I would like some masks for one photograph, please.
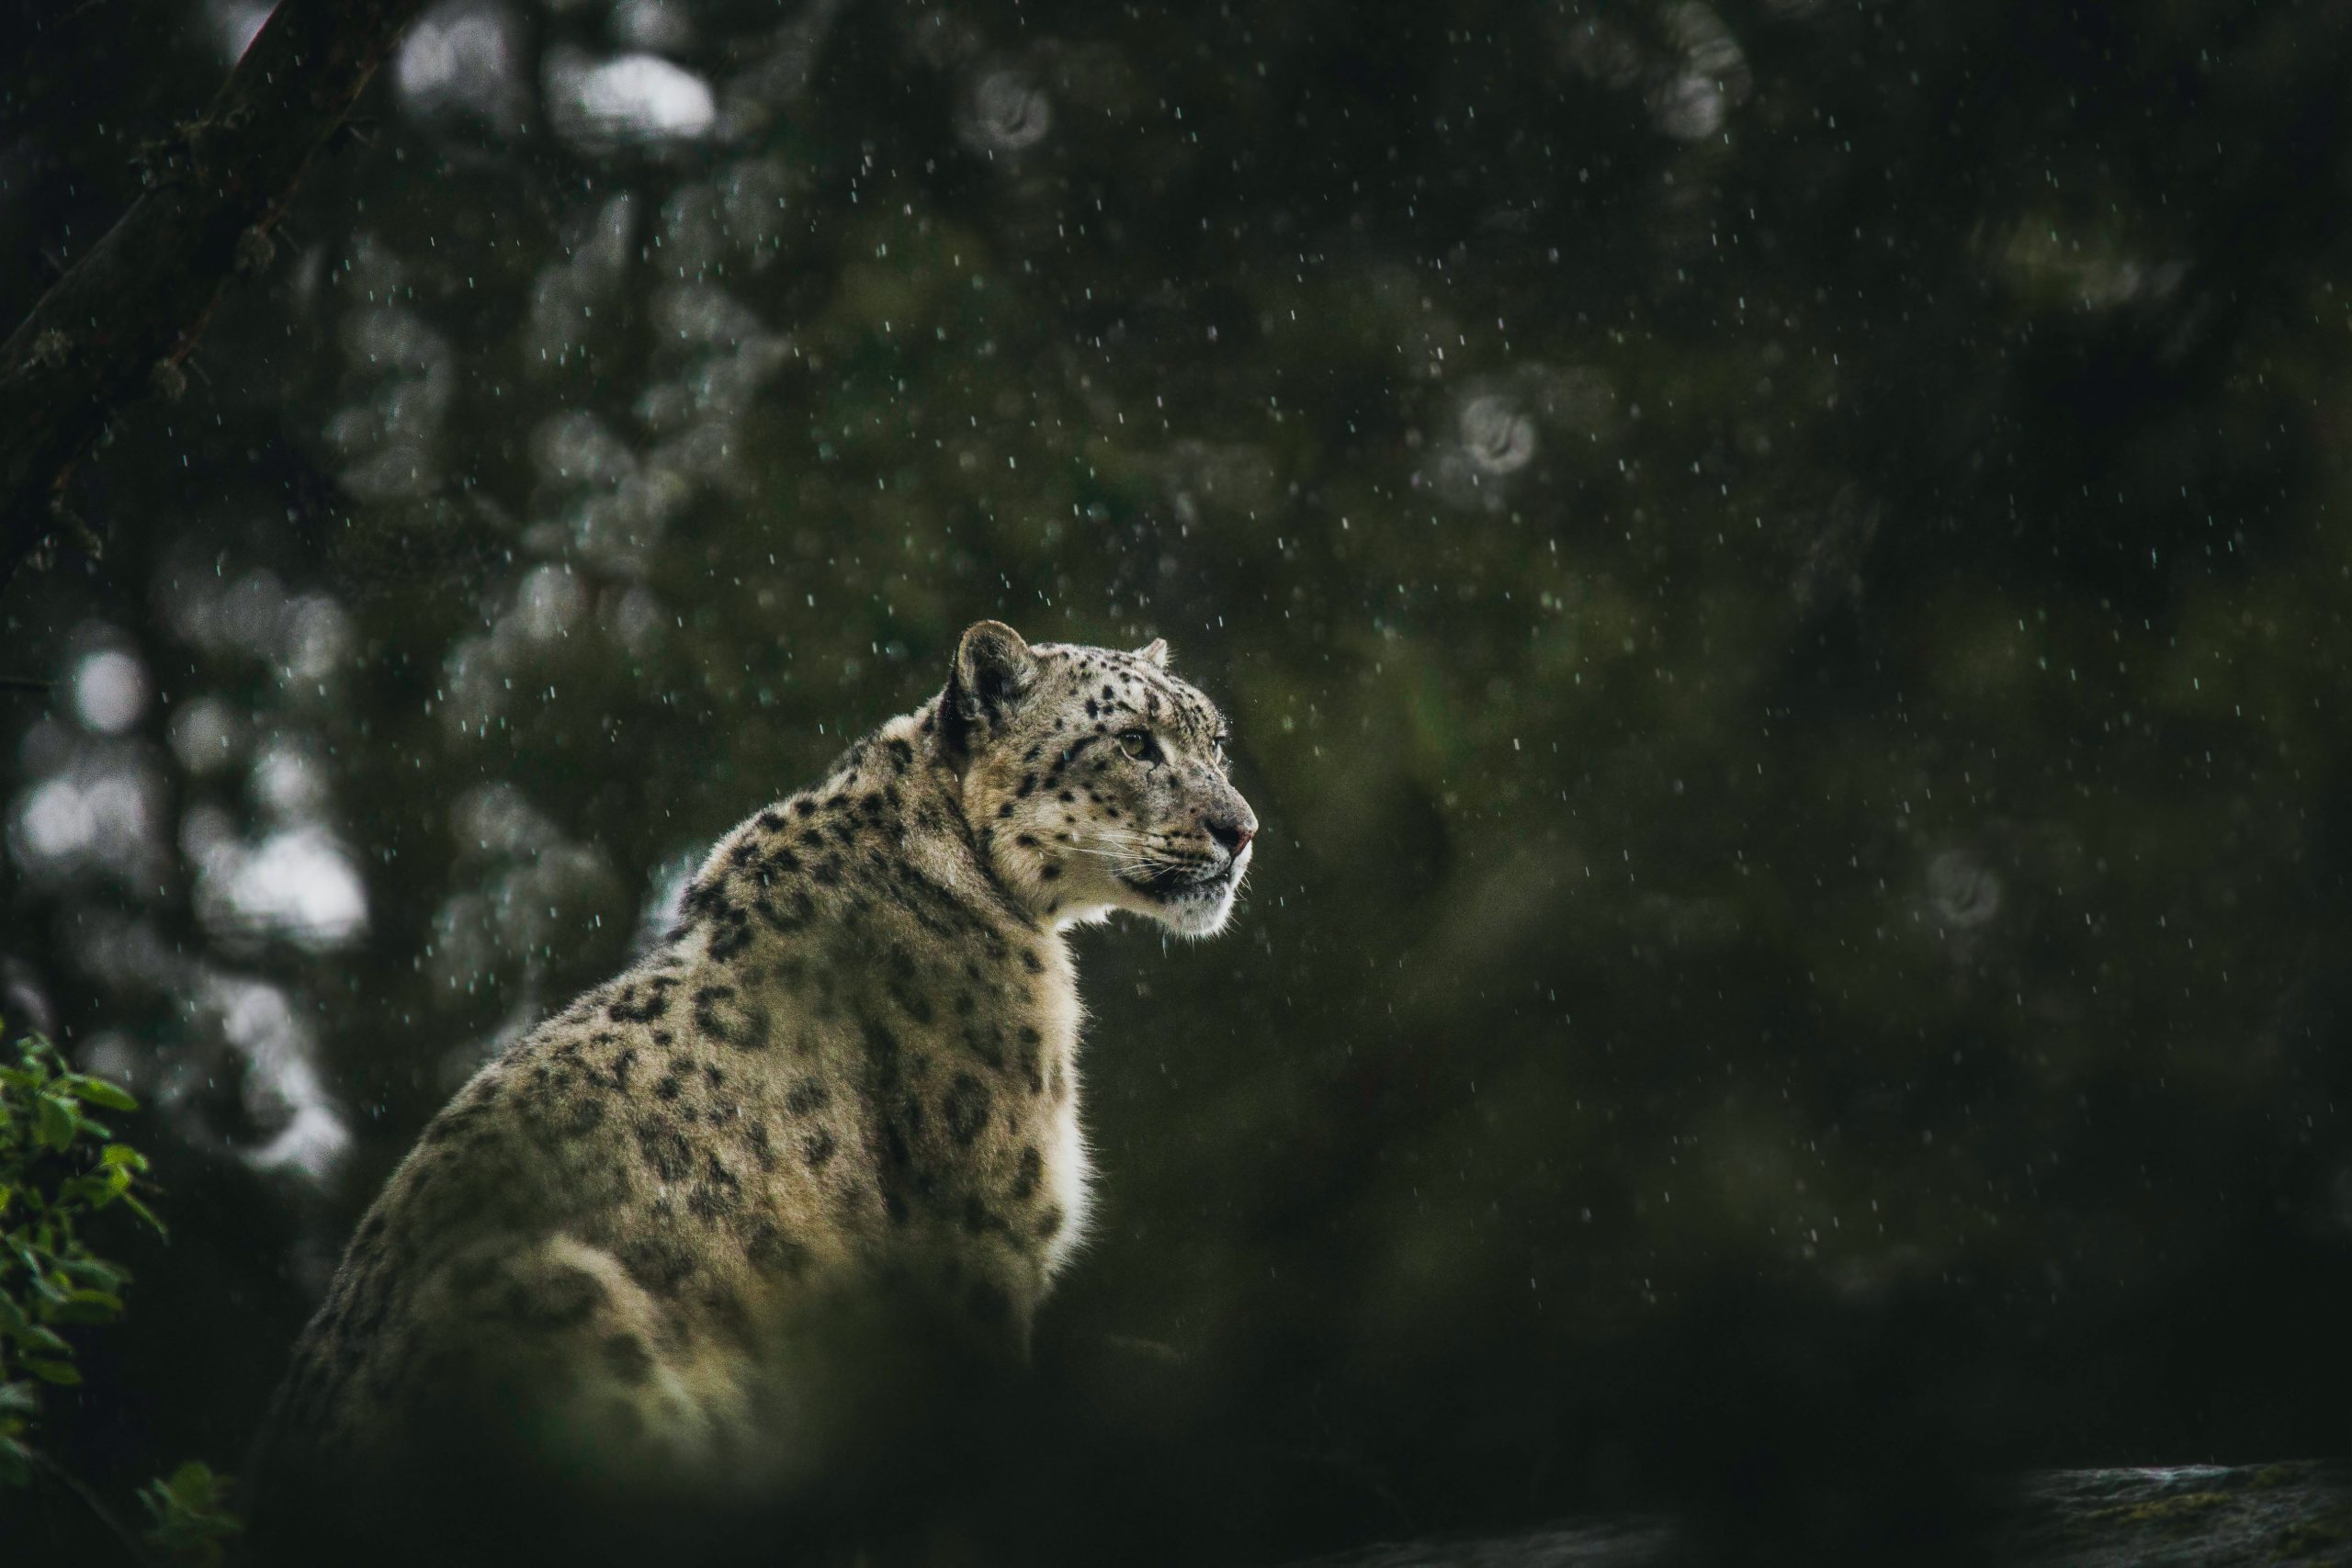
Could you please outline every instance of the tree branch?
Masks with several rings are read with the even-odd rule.
[[[180,126],[151,158],[145,192],[110,231],[51,288],[0,349],[0,589],[51,535],[74,528],[54,505],[67,473],[122,406],[150,389],[176,396],[179,368],[231,278],[267,265],[270,231],[314,154],[341,122],[423,0],[282,0],[202,118]]]
[[[85,1483],[50,1456],[37,1449],[28,1451],[33,1468],[81,1507],[122,1551],[123,1559],[134,1568],[150,1568],[153,1561],[138,1539]]]

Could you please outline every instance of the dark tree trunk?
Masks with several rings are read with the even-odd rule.
[[[53,505],[64,478],[121,406],[152,389],[171,396],[179,386],[178,364],[192,348],[224,288],[236,274],[259,270],[270,258],[269,232],[312,157],[343,119],[423,0],[283,0],[202,117],[175,129],[154,150],[145,192],[110,231],[51,288],[0,347],[0,521],[6,527],[0,588],[66,520]]]

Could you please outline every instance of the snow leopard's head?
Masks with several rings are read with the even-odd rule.
[[[961,774],[963,808],[978,845],[998,876],[1039,916],[1059,926],[1101,919],[1116,908],[1145,915],[1184,935],[1209,936],[1226,925],[1250,860],[1258,819],[1227,776],[1225,720],[1203,693],[1170,674],[1164,640],[1133,652],[1083,646],[1027,643],[1008,626],[983,620],[963,634],[937,711],[944,755]]]

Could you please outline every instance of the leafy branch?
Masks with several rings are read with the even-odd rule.
[[[94,1113],[136,1111],[138,1101],[125,1089],[104,1078],[74,1071],[45,1036],[28,1034],[0,1067],[0,1485],[20,1486],[62,1473],[35,1446],[44,1385],[72,1386],[82,1382],[74,1342],[63,1330],[114,1322],[122,1316],[130,1270],[93,1251],[84,1230],[107,1210],[119,1209],[161,1236],[166,1227],[147,1201],[149,1161]],[[192,1461],[140,1493],[150,1519],[149,1542],[190,1563],[217,1563],[239,1525],[225,1506],[228,1480]],[[67,1488],[115,1529],[113,1519],[77,1484]]]

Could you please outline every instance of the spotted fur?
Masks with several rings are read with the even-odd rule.
[[[1256,821],[1224,771],[1222,719],[1204,695],[1167,672],[1164,643],[1136,652],[1026,643],[1008,626],[983,621],[963,636],[944,691],[849,748],[822,784],[771,806],[725,836],[686,890],[677,926],[635,967],[579,998],[483,1068],[432,1122],[363,1221],[278,1392],[262,1471],[338,1461],[363,1468],[437,1444],[454,1423],[473,1445],[573,1475],[684,1488],[757,1486],[796,1464],[793,1376],[814,1304],[878,1281],[915,1290],[1017,1354],[1050,1282],[1083,1234],[1090,1203],[1076,1056],[1081,1015],[1063,930],[1126,908],[1197,936],[1224,925],[1249,863]]]

